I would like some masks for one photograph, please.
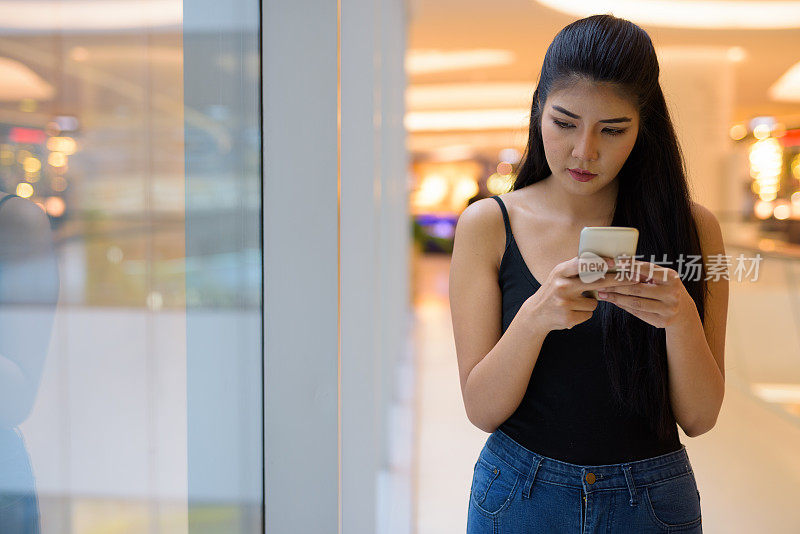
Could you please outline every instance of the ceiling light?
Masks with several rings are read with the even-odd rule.
[[[430,73],[510,65],[515,61],[515,53],[509,50],[494,49],[450,50],[419,49],[408,51],[405,61],[406,72],[410,74],[426,74]]]
[[[768,89],[768,93],[771,99],[778,101],[800,102],[800,61],[792,66]]]
[[[744,61],[747,57],[747,52],[743,47],[739,46],[734,46],[729,48],[727,52],[728,58],[731,62],[738,63]]]
[[[460,144],[442,147],[435,149],[430,152],[430,160],[439,162],[450,161],[456,161],[469,160],[474,158],[476,154],[475,147],[471,145]]]
[[[680,28],[715,29],[783,29],[800,27],[800,2],[794,1],[666,0],[535,0],[540,4],[570,15],[581,17],[604,13],[611,13],[615,16],[630,20],[636,24]]]
[[[755,383],[751,385],[752,391],[758,396],[764,400],[769,402],[784,403],[800,403],[800,384],[794,383]]]
[[[516,109],[477,110],[445,111],[431,111],[409,112],[405,115],[404,124],[408,132],[429,131],[509,129],[528,128],[530,111],[526,108],[518,108]]]
[[[498,83],[474,83],[418,84],[409,86],[406,92],[406,105],[408,110],[429,110],[491,108],[530,107],[536,84],[524,82]]]
[[[0,19],[0,29],[57,31],[84,30],[108,30],[132,28],[150,28],[164,26],[180,26],[183,19],[182,3],[174,0],[107,0],[102,2],[86,0],[75,0],[68,2],[49,0],[1,0],[0,5],[3,15]]]
[[[26,65],[14,59],[0,57],[0,77],[3,81],[0,91],[0,101],[19,101],[25,98],[32,98],[36,100],[51,100],[55,95],[55,88],[30,68]]]

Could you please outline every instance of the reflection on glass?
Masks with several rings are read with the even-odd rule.
[[[0,19],[0,195],[13,194],[0,208],[0,488],[0,531],[84,534],[101,532],[252,533],[262,531],[261,247],[260,242],[261,181],[258,35],[259,5],[256,0],[236,0],[223,4],[171,1],[74,2],[53,0],[50,15]]]
[[[49,219],[39,206],[16,195],[0,193],[0,533],[36,533],[40,532],[38,499],[30,459],[19,425],[28,418],[36,397],[51,335],[54,313],[58,297],[58,272]]]

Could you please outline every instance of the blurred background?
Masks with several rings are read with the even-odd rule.
[[[0,323],[25,325],[49,343],[46,353],[17,356],[44,360],[39,374],[26,377],[35,391],[24,419],[9,427],[12,442],[0,442],[0,465],[28,461],[38,503],[25,517],[43,532],[61,534],[335,532],[463,533],[473,466],[487,435],[468,423],[461,398],[448,301],[449,256],[457,217],[470,202],[509,190],[526,141],[531,99],[546,48],[559,29],[582,16],[608,11],[644,26],[656,45],[665,95],[685,154],[694,199],[712,210],[723,227],[727,254],[758,271],[730,284],[725,402],[715,429],[695,439],[680,435],[691,457],[702,497],[705,532],[800,533],[800,189],[800,1],[775,4],[739,1],[674,2],[669,11],[638,3],[554,2],[542,0],[365,0],[339,3],[238,0],[218,4],[205,0],[0,0],[0,190],[37,204],[49,219],[61,279],[57,306],[0,301]],[[22,288],[43,283],[32,274]]]

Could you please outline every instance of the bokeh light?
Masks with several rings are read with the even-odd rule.
[[[65,202],[61,197],[51,196],[46,199],[45,204],[46,210],[49,215],[53,217],[60,217],[64,214],[65,210]]]
[[[23,181],[16,186],[16,194],[23,198],[29,198],[34,194],[34,189],[32,185]]]
[[[732,139],[737,141],[743,139],[747,134],[747,128],[742,124],[736,124],[730,128],[729,134]]]

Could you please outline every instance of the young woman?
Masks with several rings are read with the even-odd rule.
[[[606,14],[578,20],[562,29],[547,50],[531,108],[528,144],[512,192],[474,202],[463,211],[457,226],[450,275],[450,300],[463,401],[469,421],[490,434],[477,459],[470,492],[467,533],[609,533],[702,532],[700,496],[685,447],[679,440],[677,425],[691,438],[714,427],[724,396],[724,344],[728,295],[727,276],[706,276],[710,255],[725,254],[720,228],[714,214],[690,199],[682,156],[659,83],[659,65],[648,33],[631,22]],[[578,276],[578,242],[583,226],[632,226],[640,231],[636,258],[627,266],[630,277],[611,275],[585,284]],[[602,290],[599,301],[581,294],[590,288]]]

